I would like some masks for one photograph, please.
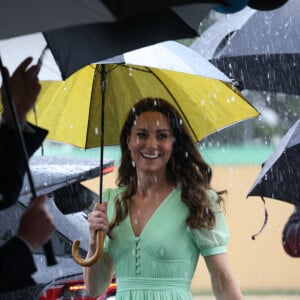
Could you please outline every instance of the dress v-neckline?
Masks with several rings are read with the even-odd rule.
[[[151,224],[152,219],[157,215],[159,211],[161,211],[164,206],[165,206],[168,201],[168,200],[170,197],[174,192],[177,188],[175,186],[170,192],[163,200],[155,210],[147,221],[142,229],[139,234],[140,235],[136,235],[133,228],[132,223],[130,212],[128,214],[128,220],[129,224],[132,234],[136,240],[137,239],[140,238],[145,230],[149,225],[150,222]]]

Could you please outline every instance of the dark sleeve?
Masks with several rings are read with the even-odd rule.
[[[289,218],[283,230],[282,241],[283,247],[286,253],[291,256],[294,257],[300,257],[300,206],[298,207],[297,207],[293,213]]]
[[[21,239],[14,237],[0,247],[0,266],[1,264],[0,273],[0,292],[11,290],[20,289],[29,286],[34,285],[35,283],[31,276],[36,270],[36,268],[31,251],[25,243]]]
[[[0,203],[0,209],[6,208],[16,203],[21,190],[26,169],[26,164],[23,157],[22,149],[19,142],[17,134],[14,129],[10,129],[5,125],[1,125],[0,128],[0,197],[2,196]],[[27,149],[29,159],[39,147],[46,136],[48,132],[45,130],[35,126],[31,125],[34,130],[34,133],[23,132],[25,142]]]

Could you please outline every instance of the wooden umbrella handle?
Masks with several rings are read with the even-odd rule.
[[[104,232],[102,231],[97,231],[96,236],[96,251],[94,255],[90,258],[88,259],[84,259],[80,256],[79,251],[80,242],[79,240],[75,240],[73,243],[72,248],[72,256],[76,263],[84,267],[88,267],[94,264],[99,258],[102,254],[103,252],[103,248]]]

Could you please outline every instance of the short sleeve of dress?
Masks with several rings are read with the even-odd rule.
[[[198,248],[201,255],[204,256],[208,256],[217,254],[226,253],[227,251],[227,243],[229,239],[229,232],[225,218],[225,217],[217,201],[218,197],[216,193],[212,190],[207,190],[208,197],[211,202],[212,208],[215,212],[216,220],[215,226],[212,230],[206,229],[190,229],[191,236]]]

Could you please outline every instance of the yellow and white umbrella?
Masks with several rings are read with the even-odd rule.
[[[166,42],[132,51],[118,57],[87,66],[73,74],[66,81],[42,83],[42,90],[36,106],[38,125],[49,129],[48,139],[71,144],[85,149],[100,146],[101,121],[104,121],[104,145],[119,145],[119,135],[127,114],[134,104],[144,97],[157,97],[164,98],[177,108],[193,136],[195,143],[210,134],[230,125],[259,115],[257,110],[231,85],[230,79],[197,53],[187,47],[175,42]],[[28,119],[34,122],[34,117],[31,113]],[[103,112],[105,121],[100,116]]]

